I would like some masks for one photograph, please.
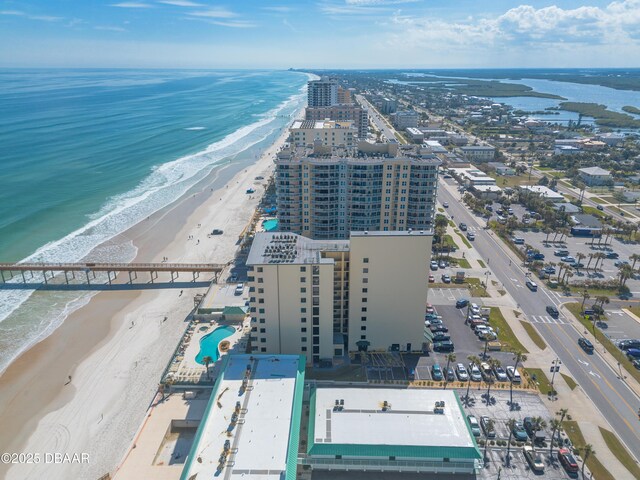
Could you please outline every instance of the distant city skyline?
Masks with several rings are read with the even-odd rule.
[[[500,0],[490,2],[430,0],[252,0],[217,2],[204,0],[88,0],[81,2],[53,2],[45,0],[0,0],[0,67],[270,68],[421,68],[640,67],[640,0],[601,1],[552,0],[523,3]]]

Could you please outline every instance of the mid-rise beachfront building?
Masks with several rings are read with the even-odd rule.
[[[353,103],[352,95],[352,91],[349,89],[338,86],[337,93],[337,103],[340,104],[349,104]]]
[[[254,353],[306,355],[308,364],[339,363],[347,353],[360,350],[409,351],[422,349],[424,341],[424,316],[427,294],[432,233],[426,230],[396,232],[367,231],[353,232],[348,240],[312,240],[296,234],[264,232],[256,234],[248,257],[251,325],[251,348]]]
[[[358,135],[357,130],[351,121],[345,121],[323,120],[319,121],[309,120],[295,120],[290,129],[290,134],[291,141],[294,145],[299,146],[311,145],[314,141],[319,139],[323,145],[330,146],[353,146],[356,142]]]
[[[359,142],[356,147],[349,148],[324,146],[319,140],[311,146],[286,145],[276,156],[276,183],[279,225],[280,231],[297,233],[315,239],[347,239],[351,231],[377,231],[427,230],[432,228],[437,190],[437,179],[439,160],[417,146],[401,146],[394,142],[384,143]]]
[[[495,157],[495,147],[488,145],[474,145],[470,146],[466,146],[460,147],[459,151],[468,161],[473,162],[478,162],[480,163],[493,161]]]
[[[393,124],[397,129],[402,130],[408,128],[416,128],[418,125],[419,115],[416,111],[412,110],[408,110],[404,111],[398,111],[390,115],[392,119]]]
[[[357,104],[339,104],[322,107],[307,107],[305,111],[305,120],[322,121],[326,119],[333,120],[338,122],[351,121],[357,130],[358,137],[363,140],[367,138],[368,128],[368,116],[367,111]]]
[[[324,107],[334,105],[338,103],[338,84],[335,79],[327,78],[322,78],[319,80],[308,81],[308,107]]]

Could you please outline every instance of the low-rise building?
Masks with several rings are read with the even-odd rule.
[[[460,168],[451,166],[451,171],[458,181],[468,187],[473,186],[496,186],[496,180],[472,165],[469,167]]]
[[[545,186],[537,185],[522,185],[517,188],[529,192],[533,194],[539,195],[547,201],[551,203],[556,203],[564,201],[564,196],[561,194],[552,190]]]
[[[596,136],[596,139],[601,141],[605,143],[610,146],[616,146],[624,141],[626,137],[622,134],[609,132],[607,133],[601,133]]]
[[[418,127],[419,114],[413,110],[407,110],[405,111],[400,111],[396,112],[391,115],[393,125],[398,129],[401,130],[412,127]]]
[[[291,140],[294,145],[299,145],[303,146],[313,144],[315,140],[319,139],[323,145],[330,146],[350,146],[356,143],[358,136],[358,132],[352,121],[338,121],[326,119],[322,121],[306,120],[298,120],[294,121],[290,129]]]
[[[408,140],[413,143],[419,144],[423,142],[424,140],[424,135],[419,129],[412,127],[406,129],[405,134]]]
[[[307,447],[306,453],[299,461],[313,470],[326,470],[360,472],[411,472],[425,474],[460,474],[473,475],[479,471],[482,455],[475,441],[456,392],[450,390],[375,388],[316,388],[311,390]]]
[[[470,146],[464,146],[459,149],[463,156],[472,162],[480,162],[480,163],[492,161],[495,157],[495,147],[488,145],[472,145]]]
[[[496,185],[478,185],[469,187],[469,191],[478,198],[489,200],[494,200],[498,198],[502,193],[502,189]]]
[[[488,166],[494,170],[498,175],[511,176],[515,175],[516,173],[515,169],[501,162],[489,162]]]
[[[582,168],[578,170],[580,176],[586,185],[591,186],[595,186],[604,185],[608,184],[612,182],[612,178],[611,173],[607,170],[603,169],[599,167],[589,167],[587,168]]]
[[[306,355],[308,363],[319,364],[341,362],[345,353],[361,350],[421,350],[424,342],[424,319],[432,235],[429,231],[379,232],[352,232],[349,240],[313,240],[293,234],[263,232],[256,234],[246,263],[249,268],[251,331],[251,348],[254,353]]]

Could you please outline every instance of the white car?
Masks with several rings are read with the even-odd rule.
[[[512,381],[512,382],[517,384],[521,383],[521,377],[519,373],[515,368],[514,366],[507,366],[506,370],[507,374],[507,375]]]
[[[480,313],[480,308],[477,304],[473,303],[470,306],[470,310],[472,314],[477,315]]]
[[[234,293],[236,295],[242,295],[244,291],[244,283],[238,283],[235,288]]]

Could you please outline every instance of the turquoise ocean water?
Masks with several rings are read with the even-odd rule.
[[[0,70],[0,261],[77,261],[97,246],[180,197],[187,190],[214,169],[230,162],[247,162],[276,138],[305,100],[302,89],[308,77],[300,73],[276,71],[76,70]],[[60,323],[69,312],[88,301],[90,294],[73,292],[50,292],[0,291],[0,372],[25,348],[47,334]],[[129,249],[102,248],[94,253],[95,260],[128,261],[136,254]]]

